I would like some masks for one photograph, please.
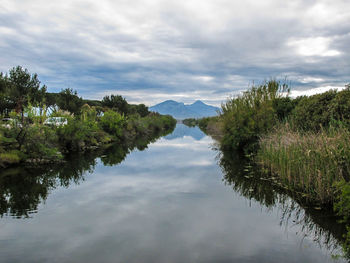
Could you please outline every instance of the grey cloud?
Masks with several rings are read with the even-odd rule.
[[[285,3],[272,0],[261,3],[250,1],[242,3],[234,1],[202,2],[199,7],[194,0],[181,4],[174,1],[139,1],[132,6],[123,1],[104,1],[98,4],[91,1],[73,3],[66,1],[47,4],[43,1],[39,0],[33,3],[18,1],[3,1],[4,8],[0,13],[0,50],[2,54],[0,61],[0,71],[6,71],[11,67],[20,64],[39,74],[40,79],[54,92],[67,87],[77,89],[80,95],[90,98],[110,92],[125,94],[140,91],[140,99],[134,99],[135,102],[155,103],[174,95],[186,97],[188,101],[191,95],[196,94],[196,99],[201,98],[218,104],[230,94],[236,94],[245,89],[253,82],[257,83],[273,77],[279,78],[288,77],[295,89],[300,90],[323,86],[342,86],[349,81],[350,64],[349,56],[350,24],[349,7],[345,1],[296,1]],[[300,54],[300,48],[310,48],[289,45],[290,41],[294,41],[322,37],[328,41],[321,51],[334,50],[340,55],[325,56]],[[299,81],[317,78],[323,81]],[[219,95],[213,99],[213,94]],[[126,98],[133,100],[131,96]]]

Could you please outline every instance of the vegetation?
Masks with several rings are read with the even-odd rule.
[[[199,122],[199,119],[191,118],[187,118],[189,119],[184,119],[183,122],[183,124],[188,125],[186,126],[193,127],[198,126]]]
[[[198,119],[191,118],[187,119],[184,119],[183,122],[184,124],[190,127],[198,126],[203,132],[212,136],[219,140],[222,136],[222,123],[220,118],[216,116],[214,117],[206,117]]]
[[[67,155],[64,163],[53,163],[49,165],[42,164],[40,165],[23,165],[10,167],[0,170],[0,216],[9,215],[19,218],[31,217],[30,212],[38,209],[39,204],[45,201],[54,188],[62,186],[67,187],[71,184],[83,181],[87,173],[93,173],[98,159],[105,165],[111,166],[121,163],[126,157],[131,152],[135,149],[143,150],[147,147],[149,143],[172,131],[163,129],[160,133],[152,134],[151,138],[140,138],[131,142],[114,143],[107,147],[101,147],[93,151],[78,152]],[[9,156],[13,153],[4,154]]]
[[[27,69],[18,66],[11,69],[8,74],[0,73],[0,112],[1,116],[0,127],[0,166],[5,167],[22,162],[37,163],[60,162],[70,152],[84,151],[97,148],[114,142],[123,143],[136,140],[138,136],[146,136],[147,140],[166,130],[171,130],[177,122],[170,116],[166,116],[150,113],[144,104],[136,105],[131,105],[120,95],[105,96],[102,101],[83,100],[73,89],[65,89],[58,93],[47,93],[47,87],[41,85],[36,74],[30,74]]]
[[[210,135],[209,126],[204,124],[214,122],[211,126],[220,127],[221,136],[219,136],[220,147],[223,152],[234,151],[246,154],[266,175],[266,180],[287,190],[296,198],[300,198],[323,208],[333,206],[335,210],[349,226],[344,247],[346,254],[350,256],[350,142],[350,85],[348,84],[344,90],[340,91],[331,90],[321,94],[299,97],[295,99],[290,98],[288,85],[272,80],[254,87],[235,98],[232,98],[222,105],[222,113],[216,120],[212,118],[208,120],[185,120],[190,125],[198,125],[202,122],[202,126]],[[214,130],[214,134],[219,132]]]
[[[223,172],[223,181],[241,195],[249,199],[259,203],[270,210],[277,206],[280,213],[280,224],[287,226],[291,224],[294,226],[301,225],[300,230],[307,236],[312,236],[313,241],[333,252],[336,251],[339,246],[346,245],[343,235],[346,230],[344,224],[335,224],[336,218],[330,209],[326,209],[320,210],[318,206],[313,206],[309,203],[305,202],[305,198],[295,195],[293,191],[285,188],[277,179],[269,177],[259,166],[254,165],[253,160],[240,155],[232,151],[219,151],[219,164]]]
[[[221,119],[223,123],[223,131],[222,146],[226,149],[245,150],[249,150],[255,147],[258,141],[260,136],[270,130],[275,125],[278,120],[276,105],[280,106],[280,104],[273,103],[277,100],[282,98],[283,92],[288,92],[288,86],[285,84],[281,84],[274,80],[272,80],[257,87],[253,87],[242,95],[236,98],[231,99],[222,105],[222,110]]]
[[[256,158],[260,165],[267,168],[270,174],[279,176],[283,185],[285,185],[290,189],[299,192],[311,199],[322,204],[331,204],[337,199],[337,193],[334,189],[334,184],[343,180],[349,180],[350,172],[350,131],[344,128],[338,129],[321,130],[318,134],[311,131],[303,133],[293,131],[288,124],[281,124],[268,134],[262,137],[259,142],[259,149]]]

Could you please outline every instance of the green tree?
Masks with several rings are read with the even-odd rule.
[[[9,100],[8,95],[8,83],[7,76],[1,72],[0,73],[0,114],[7,114],[10,110],[15,108],[15,104],[11,101]]]
[[[79,114],[80,110],[83,105],[83,99],[80,97],[78,97],[77,91],[73,91],[73,89],[68,88],[63,90],[59,93],[57,104],[60,109],[68,111],[76,115]]]
[[[47,108],[53,110],[51,111],[55,111],[56,110],[56,106],[58,106],[57,103],[58,103],[60,94],[58,93],[46,93],[45,96],[45,103]]]
[[[107,107],[116,111],[117,111],[122,114],[127,115],[128,113],[129,104],[127,102],[122,96],[118,95],[113,95],[113,94],[110,96],[105,96],[102,101],[102,106]]]
[[[42,96],[39,94],[44,94],[46,91],[46,86],[40,88],[40,82],[38,78],[37,74],[30,74],[27,69],[24,69],[20,66],[12,68],[9,72],[9,76],[7,77],[8,93],[9,99],[16,104],[15,108],[17,113],[21,113],[22,119],[22,124],[24,120],[23,112],[25,107],[29,102],[36,103],[42,99]]]
[[[140,104],[136,106],[137,112],[141,117],[144,117],[148,115],[149,113],[148,107],[143,104]]]

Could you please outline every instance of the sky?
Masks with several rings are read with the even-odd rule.
[[[322,92],[330,88],[341,89],[350,81],[350,0],[292,0],[288,1],[272,0],[257,1],[253,0],[175,0],[101,0],[97,1],[59,0],[48,1],[40,0],[0,0],[0,72],[7,72],[12,67],[20,65],[37,74],[42,83],[48,86],[48,91],[57,92],[66,88],[77,90],[79,95],[88,99],[102,99],[105,95],[118,94],[123,96],[131,103],[143,103],[150,106],[168,99],[189,103],[199,99],[209,104],[218,105],[229,97],[237,95],[252,86],[273,78],[289,83],[294,96]]]

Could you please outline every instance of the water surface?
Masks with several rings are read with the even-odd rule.
[[[334,218],[321,214],[316,215],[306,210],[286,196],[260,182],[254,181],[247,175],[244,163],[233,157],[227,162],[221,161],[217,151],[212,150],[213,140],[196,128],[189,128],[179,123],[173,133],[151,144],[131,151],[117,145],[106,152],[74,157],[65,165],[48,169],[14,169],[0,174],[1,207],[0,232],[0,246],[1,262],[334,262],[331,255],[339,252],[336,225]]]

